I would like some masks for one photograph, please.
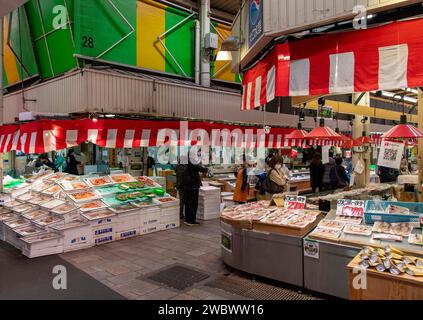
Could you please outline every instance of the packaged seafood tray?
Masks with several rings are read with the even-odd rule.
[[[349,234],[363,236],[371,236],[372,232],[372,227],[370,226],[364,225],[350,224],[346,224],[343,230],[344,234]]]
[[[67,202],[63,204],[58,206],[51,210],[49,211],[52,213],[62,218],[65,222],[66,223],[74,220],[80,217],[80,214],[77,206],[71,202]]]
[[[324,220],[321,220],[318,226],[319,227],[333,229],[338,231],[342,231],[345,226],[345,223],[340,221],[326,219],[322,219]]]
[[[423,203],[394,202],[386,201],[382,201],[370,200],[366,202],[364,217],[366,224],[372,224],[376,222],[404,223],[418,223],[420,218],[423,214]]]
[[[40,204],[40,207],[50,210],[55,208],[56,207],[64,204],[66,202],[63,200],[57,199],[53,199],[47,202],[43,202],[45,203]]]
[[[89,189],[90,187],[86,182],[82,181],[72,181],[68,182],[64,181],[59,183],[64,191],[69,191],[82,190]]]
[[[38,181],[40,181],[48,179],[49,177],[54,175],[54,171],[50,170],[45,170],[47,171],[43,171],[39,172],[31,177],[27,181],[31,183],[35,183]]]
[[[168,207],[175,206],[179,206],[179,199],[171,197],[172,196],[165,196],[163,197],[158,197],[153,199],[154,202],[162,207]]]
[[[12,229],[30,225],[30,221],[24,218],[20,217],[16,217],[8,220],[3,221],[4,225],[9,228]]]
[[[32,211],[28,213],[22,215],[23,218],[33,221],[40,218],[47,216],[50,213],[47,211],[42,209],[38,209],[33,211]]]
[[[312,239],[313,237],[320,238],[338,239],[340,236],[342,232],[342,231],[335,229],[332,228],[320,227],[319,226],[313,230],[309,235]]]
[[[35,205],[33,205],[28,203],[24,203],[17,206],[13,206],[15,207],[11,208],[14,212],[22,214],[29,213],[29,212],[34,210],[38,207]]]
[[[42,233],[46,232],[45,231],[45,230],[34,225],[27,225],[29,226],[25,226],[14,229],[14,231],[18,236],[19,237],[23,237],[30,236]]]
[[[134,182],[137,180],[129,174],[114,174],[109,176],[111,180],[115,183],[125,183]]]
[[[3,208],[11,209],[22,204],[22,202],[14,200],[12,200],[8,202],[3,205],[5,207]]]
[[[139,210],[139,207],[136,206],[130,203],[125,203],[127,204],[118,204],[110,206],[109,209],[113,212],[118,214],[123,213]]]
[[[46,181],[55,182],[62,179],[69,174],[62,172],[57,172],[49,176],[44,179]]]
[[[63,177],[59,180],[61,184],[62,183],[73,182],[81,180],[79,176],[71,175],[67,175]]]
[[[94,243],[91,226],[87,223],[81,220],[75,220],[70,222],[52,227],[52,231],[53,230],[63,237],[64,252],[68,252],[87,248],[92,247]]]
[[[47,232],[35,235],[21,238],[22,244],[22,253],[29,258],[32,258],[61,253],[64,251],[64,243],[63,236],[53,232]]]
[[[97,226],[115,223],[118,218],[116,214],[110,210],[108,209],[101,209],[103,210],[98,210],[86,212],[81,214],[82,217],[94,227]]]
[[[414,233],[416,234],[410,234],[408,238],[408,243],[414,245],[423,246],[423,238],[422,234]]]
[[[38,227],[43,228],[48,228],[48,229],[59,224],[63,224],[64,222],[64,220],[59,217],[52,214],[48,214],[47,216],[41,217],[33,221]]]
[[[141,176],[137,178],[137,180],[144,183],[146,187],[160,187],[160,183],[159,185],[157,182],[150,178],[145,176]]]
[[[115,185],[111,186],[109,186],[98,188],[96,188],[96,190],[101,196],[105,197],[112,196],[118,193],[122,193],[120,192],[124,191],[117,186]]]
[[[5,241],[6,239],[6,228],[4,224],[4,221],[10,220],[18,218],[18,216],[16,213],[10,212],[8,213],[6,213],[0,214],[0,239],[1,241]]]
[[[57,185],[51,182],[42,182],[40,183],[34,184],[31,189],[32,191],[40,193],[44,190],[50,188],[54,186],[56,186]]]
[[[51,201],[53,198],[50,196],[43,195],[37,194],[38,195],[34,195],[34,197],[26,202],[36,205],[40,205],[47,202]]]
[[[78,204],[79,208],[82,212],[86,212],[96,210],[103,209],[108,207],[108,205],[101,200],[94,200],[96,201],[92,201]]]
[[[28,191],[23,194],[18,196],[17,198],[16,196],[16,200],[17,200],[21,201],[26,202],[34,197],[34,195],[30,192],[32,191]]]
[[[89,186],[94,187],[100,187],[109,186],[115,184],[115,182],[108,176],[100,176],[98,177],[92,177],[88,178],[85,180]]]
[[[411,234],[414,228],[414,227],[412,223],[395,223],[381,222],[377,222],[373,225],[373,229],[372,229],[374,233],[389,234],[398,236],[407,237]]]
[[[90,201],[97,200],[101,199],[101,196],[94,190],[85,190],[87,191],[82,191],[68,192],[67,194],[71,200],[72,200],[77,203],[85,202]]]
[[[42,190],[41,193],[45,195],[48,195],[53,196],[59,193],[63,190],[59,184],[54,184],[52,186]]]

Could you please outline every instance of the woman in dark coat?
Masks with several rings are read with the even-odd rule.
[[[321,192],[323,191],[323,181],[324,167],[322,163],[321,158],[319,153],[315,153],[313,157],[312,161],[309,167],[310,171],[310,175],[311,185],[313,193],[315,193],[317,189]]]

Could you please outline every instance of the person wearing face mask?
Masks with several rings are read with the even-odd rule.
[[[238,204],[242,204],[247,203],[250,191],[248,177],[248,168],[252,168],[253,164],[252,163],[247,161],[244,156],[244,160],[243,165],[235,174],[237,180],[236,181],[233,198],[233,201]]]
[[[274,194],[278,194],[283,193],[286,189],[288,178],[283,170],[283,158],[278,156],[272,159],[269,164],[270,168],[267,174],[266,179],[264,183],[264,188],[266,191],[267,198],[270,199],[272,198]]]

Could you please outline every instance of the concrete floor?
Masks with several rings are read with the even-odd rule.
[[[224,290],[234,286],[236,282],[264,287],[264,292],[285,289],[288,294],[293,293],[294,299],[314,298],[308,295],[298,295],[295,288],[286,288],[281,284],[271,284],[227,269],[221,259],[221,236],[219,219],[214,221],[204,222],[199,226],[191,227],[183,225],[179,228],[124,240],[69,253],[33,259],[27,259],[16,249],[4,243],[0,247],[0,255],[3,259],[0,264],[0,281],[5,285],[3,289],[0,282],[0,299],[82,299],[87,300],[98,299],[165,300],[247,300],[248,298],[236,295]],[[182,265],[199,271],[208,275],[208,278],[184,290],[180,291],[159,283],[146,279],[149,275],[173,265]],[[52,289],[52,267],[59,264],[66,266],[67,270],[69,290],[58,292]],[[215,286],[209,284],[215,279],[223,285]],[[261,299],[261,295],[253,297]]]

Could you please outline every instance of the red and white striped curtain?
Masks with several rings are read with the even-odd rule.
[[[131,148],[165,146],[181,146],[207,144],[211,145],[230,146],[248,148],[260,147],[273,148],[283,148],[286,135],[290,134],[294,129],[284,128],[272,128],[269,134],[264,134],[263,128],[220,124],[204,122],[154,121],[102,119],[95,120],[89,119],[79,120],[42,120],[16,125],[0,126],[0,152],[19,151],[29,154],[37,154],[69,148],[88,142],[107,148]],[[220,139],[217,143],[213,144],[211,139]],[[185,136],[185,131],[190,135]]]
[[[242,110],[251,110],[267,103],[279,96],[315,96],[333,94],[344,94],[356,92],[366,92],[376,90],[390,90],[408,87],[416,87],[423,86],[423,63],[421,58],[423,54],[423,19],[417,19],[409,21],[395,22],[382,26],[363,30],[329,34],[277,45],[266,57],[243,75],[243,87]]]

